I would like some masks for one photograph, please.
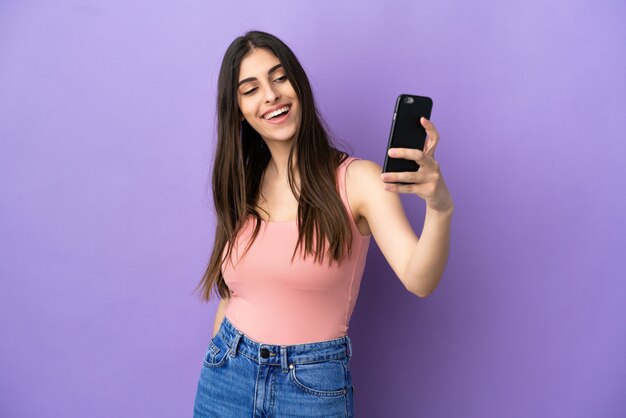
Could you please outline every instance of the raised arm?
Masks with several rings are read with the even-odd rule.
[[[434,151],[439,138],[433,124],[425,119],[422,122],[428,134],[424,152],[413,149],[395,149],[394,158],[403,158],[412,159],[421,165],[417,172],[388,173],[382,174],[382,167],[372,161],[360,160],[350,164],[347,175],[355,193],[356,211],[366,219],[376,242],[388,262],[407,290],[420,297],[426,297],[435,290],[444,271],[448,258],[452,215],[455,208],[443,178],[439,165],[434,159]],[[401,201],[397,193],[408,193],[415,194],[426,201],[427,208],[421,236],[417,237],[407,218]],[[387,184],[383,181],[397,181],[412,183],[408,185]]]

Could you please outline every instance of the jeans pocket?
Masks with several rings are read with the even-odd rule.
[[[289,376],[292,382],[303,391],[310,394],[327,397],[334,397],[346,395],[347,379],[347,374],[345,361],[341,360],[327,360],[322,362],[299,364],[294,364],[290,371]]]
[[[204,357],[203,365],[206,367],[220,367],[224,365],[227,361],[229,356],[230,351],[230,347],[226,343],[217,333],[211,340],[207,349],[206,353]]]

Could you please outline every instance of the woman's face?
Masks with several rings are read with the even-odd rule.
[[[242,60],[238,81],[238,103],[243,118],[267,141],[291,141],[294,137],[301,118],[299,103],[297,96],[278,58],[271,52],[262,48],[255,48]]]

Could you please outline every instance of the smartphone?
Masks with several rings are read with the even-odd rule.
[[[401,158],[393,158],[388,156],[388,150],[391,148],[413,148],[423,151],[427,134],[420,121],[421,116],[430,120],[433,103],[432,99],[428,97],[405,94],[401,94],[397,98],[394,111],[390,134],[384,161],[383,172],[394,172],[419,171],[419,164],[412,160]],[[399,184],[408,184],[401,182],[393,182]]]

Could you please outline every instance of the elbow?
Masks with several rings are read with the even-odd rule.
[[[413,291],[410,293],[412,293],[418,297],[423,299],[427,298],[431,293],[432,295],[432,291],[430,292],[417,292]]]
[[[430,290],[418,289],[411,288],[407,288],[408,291],[418,297],[423,299],[428,297],[434,290],[435,289]]]
[[[429,296],[436,290],[439,280],[432,281],[426,281],[426,283],[434,283],[434,285],[426,286],[417,286],[407,287],[407,290],[411,293],[423,299]]]

